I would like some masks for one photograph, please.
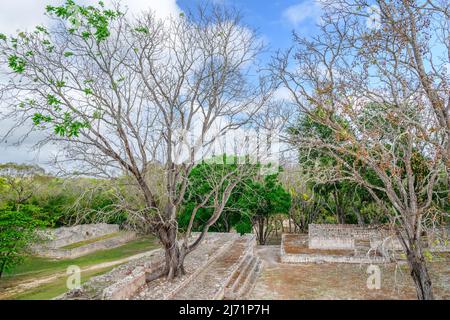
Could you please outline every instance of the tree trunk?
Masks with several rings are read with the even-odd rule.
[[[339,224],[345,224],[345,214],[340,202],[339,196],[337,191],[335,190],[334,189],[333,195],[335,202],[337,219]]]
[[[364,220],[358,208],[356,207],[354,207],[354,211],[357,218],[357,222],[359,226],[363,226],[365,225]]]
[[[0,280],[1,278],[3,273],[6,265],[6,261],[5,259],[1,265],[0,270]]]
[[[169,222],[164,226],[160,228],[158,232],[158,236],[162,244],[165,251],[165,263],[164,268],[162,272],[162,276],[166,276],[168,280],[171,280],[178,276],[185,274],[184,264],[184,260],[186,256],[185,250],[182,249],[179,244],[177,238],[177,231],[176,222]]]
[[[259,218],[259,245],[264,245],[264,218]]]
[[[417,296],[419,300],[433,300],[434,298],[432,290],[432,284],[431,279],[429,275],[424,256],[423,255],[422,251],[419,247],[417,250],[409,250],[407,254],[407,258],[413,280],[416,288]]]

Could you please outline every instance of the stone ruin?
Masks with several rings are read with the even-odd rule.
[[[255,252],[256,239],[254,234],[239,235],[235,233],[212,233],[207,234],[201,246],[187,256],[185,262],[186,274],[167,282],[165,278],[160,278],[147,282],[147,278],[160,270],[164,263],[164,252],[161,248],[150,251],[138,258],[117,267],[105,274],[91,278],[78,289],[73,290],[56,298],[64,300],[164,300],[201,299],[205,300],[224,299],[248,299],[262,268],[262,261]],[[400,244],[396,238],[386,230],[371,226],[363,227],[352,225],[310,225],[309,235],[283,234],[281,246],[281,263],[381,263],[390,262],[390,256],[383,255],[382,247],[397,252],[400,248]],[[190,243],[199,235],[193,233]]]
[[[255,283],[262,267],[262,260],[255,254],[256,238],[254,234],[248,234],[241,236],[236,233],[212,233],[207,234],[201,246],[187,256],[185,262],[186,274],[168,282],[163,278],[156,279],[146,283],[146,277],[161,269],[164,261],[164,250],[156,249],[149,252],[143,257],[117,267],[108,273],[92,278],[79,289],[74,290],[56,298],[64,300],[179,300],[190,299],[197,300],[243,299],[247,298]],[[198,235],[193,233],[191,241]]]
[[[400,257],[396,254],[404,250],[397,236],[387,228],[376,226],[363,226],[348,224],[309,224],[308,236],[293,234],[283,234],[281,248],[281,261],[288,263],[326,262],[347,263],[379,263],[390,262],[394,256]],[[450,251],[450,247],[448,244],[448,229],[439,230],[426,238],[425,244],[431,252],[438,252]]]
[[[347,224],[309,224],[308,235],[283,234],[281,248],[281,261],[289,263],[327,262],[346,263],[381,263],[390,261],[390,253],[402,250],[401,244],[397,237],[385,229],[373,226],[362,226]]]
[[[34,245],[32,248],[33,253],[39,256],[57,259],[63,259],[76,258],[100,250],[114,248],[134,239],[137,235],[133,232],[119,232],[119,226],[114,224],[99,223],[97,224],[86,224],[69,227],[64,227],[53,229],[47,229],[43,231],[39,231],[39,235],[42,240],[41,243]],[[111,237],[71,248],[65,248],[65,247],[89,240],[93,240],[107,235],[111,235]]]
[[[308,231],[308,243],[310,249],[334,249],[353,250],[357,248],[358,246],[367,245],[373,250],[379,250],[381,246],[395,250],[403,250],[400,242],[395,235],[391,234],[388,230],[382,229],[378,227],[372,226],[367,227],[349,224],[310,224]]]

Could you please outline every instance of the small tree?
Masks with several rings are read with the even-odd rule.
[[[36,228],[43,226],[43,223],[24,213],[19,211],[10,211],[2,210],[0,213],[0,278],[5,271],[9,271],[22,262],[24,257],[29,251],[29,247],[37,238]]]
[[[213,161],[205,161],[195,166],[189,176],[189,186],[186,192],[184,204],[178,219],[181,230],[187,229],[191,218],[191,214],[195,208],[201,205],[198,209],[192,227],[192,231],[201,231],[212,217],[214,213],[214,202],[213,198],[208,196],[213,190],[216,185],[211,182],[230,173],[238,167],[234,163],[218,164]],[[245,195],[244,187],[251,182],[257,170],[257,166],[247,163],[247,173],[236,186],[231,193],[219,219],[209,229],[217,232],[229,232],[233,227],[241,234],[251,232],[252,228],[250,213],[241,205],[242,199]],[[208,200],[202,205],[206,198]],[[216,178],[212,179],[213,175]]]
[[[288,213],[290,205],[290,196],[283,188],[278,180],[279,172],[264,175],[264,170],[269,169],[271,165],[253,164],[248,163],[245,177],[243,176],[230,195],[226,203],[221,216],[212,227],[215,231],[229,231],[234,227],[238,233],[250,233],[254,227],[259,244],[265,244],[268,238],[272,234],[276,215]],[[225,166],[208,163],[203,163],[196,166],[190,174],[190,184],[187,190],[185,208],[179,218],[180,227],[186,227],[191,217],[191,212],[201,204],[193,223],[194,230],[202,230],[213,214],[214,206],[212,199],[205,203],[202,202],[213,189],[210,178],[204,179],[213,175],[221,176],[225,173],[232,172],[237,167],[231,163]]]
[[[276,224],[280,214],[284,216],[288,214],[291,204],[291,196],[283,187],[279,180],[279,173],[257,177],[251,184],[247,186],[248,193],[248,197],[244,197],[242,201],[246,204],[247,210],[251,213],[254,229],[256,233],[259,245],[264,245],[273,233],[274,229],[278,227]]]

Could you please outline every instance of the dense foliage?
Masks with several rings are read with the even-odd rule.
[[[33,215],[23,211],[13,211],[1,210],[0,213],[0,278],[4,272],[12,269],[13,267],[22,262],[24,256],[28,253],[29,245],[33,242],[37,240],[37,235],[34,230],[45,224],[38,219],[34,218]]]
[[[290,205],[290,196],[278,180],[279,174],[278,172],[265,175],[261,173],[264,166],[249,164],[249,166],[253,166],[253,173],[241,181],[234,189],[226,205],[220,218],[209,230],[223,232],[228,232],[233,229],[242,234],[251,232],[254,226],[260,242],[264,243],[273,230],[272,222],[272,218],[278,214],[282,214],[286,215],[289,211]],[[218,165],[212,162],[204,162],[197,165],[192,171],[189,177],[189,185],[185,200],[185,204],[178,218],[179,224],[182,229],[188,225],[193,208],[212,190],[211,180],[211,175],[222,176],[224,171],[231,171],[235,169],[235,164]],[[201,231],[205,223],[213,213],[214,207],[214,199],[211,197],[209,206],[199,209],[194,220],[194,231]],[[206,174],[210,177],[209,179],[205,179]]]

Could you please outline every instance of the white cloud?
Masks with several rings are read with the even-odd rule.
[[[300,24],[309,20],[312,21],[316,21],[320,18],[321,10],[321,6],[317,0],[306,0],[298,4],[290,6],[284,10],[282,14],[283,18],[287,20],[291,24],[295,27],[298,27]]]
[[[64,0],[1,0],[0,19],[0,33],[11,35],[16,33],[17,30],[32,30],[37,25],[48,23],[48,19],[44,14],[46,5],[59,5],[64,3]],[[57,146],[51,145],[44,147],[39,152],[33,151],[34,144],[39,140],[40,133],[36,132],[30,135],[24,143],[19,146],[13,144],[19,138],[17,134],[28,131],[27,128],[21,128],[18,133],[5,142],[0,144],[0,162],[34,163],[45,164],[57,150]],[[170,15],[178,15],[181,11],[175,0],[121,0],[119,5],[128,7],[128,13],[133,14],[149,9],[153,10],[158,18],[164,18]],[[0,138],[4,136],[6,130],[11,127],[10,121],[0,120]],[[99,1],[85,0],[80,0],[76,3],[85,4],[91,3]],[[112,4],[114,0],[104,0],[107,6]],[[0,101],[0,109],[2,107]]]
[[[0,33],[13,34],[18,30],[29,30],[40,24],[45,24],[48,20],[44,14],[46,5],[59,5],[64,3],[64,0],[1,0],[0,21]],[[130,15],[131,14],[150,9],[154,11],[159,18],[164,18],[170,15],[178,15],[181,11],[175,0],[124,0],[120,1],[120,6],[128,7]],[[85,0],[80,0],[76,3],[85,4],[91,4],[99,1]],[[104,1],[107,6],[112,4],[115,0]]]
[[[130,13],[136,13],[150,9],[153,10],[158,18],[164,18],[172,15],[177,16],[181,11],[176,2],[176,0],[127,0],[125,1],[120,1],[120,5],[128,7]],[[107,1],[105,3],[110,3],[113,1]]]
[[[279,87],[274,93],[274,98],[277,100],[281,100],[288,101],[292,99],[292,95],[290,91],[285,87]]]

